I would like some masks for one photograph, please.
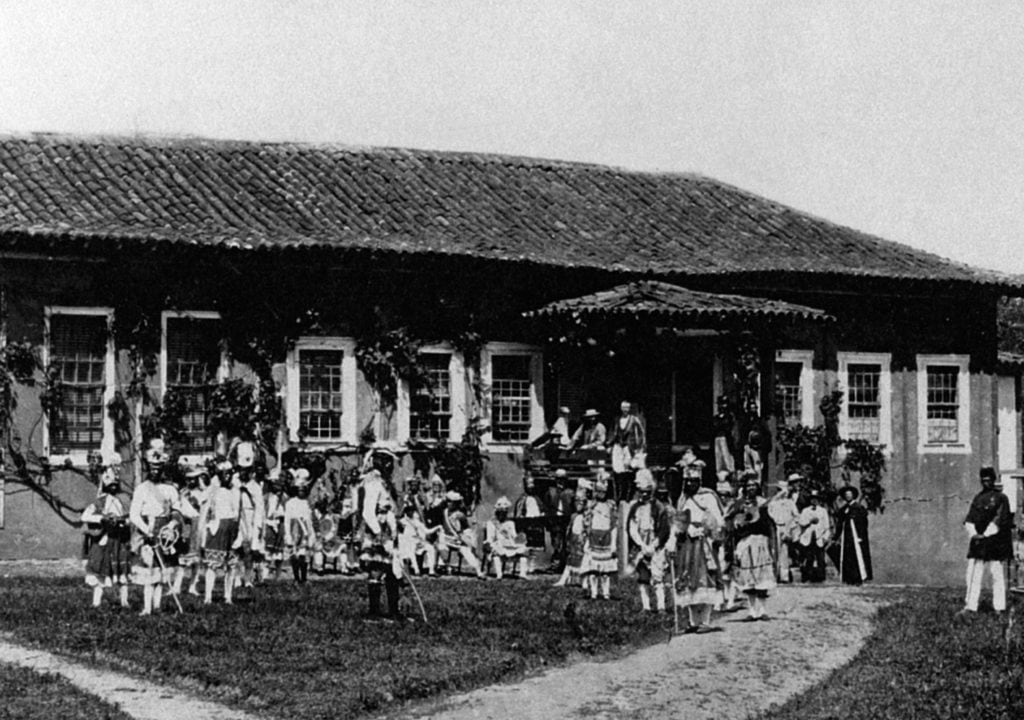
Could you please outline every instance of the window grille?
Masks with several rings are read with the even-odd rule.
[[[104,410],[103,398],[106,382],[105,371],[107,348],[107,316],[101,315],[54,314],[50,317],[49,336],[49,359],[63,387],[62,403],[49,417],[50,452],[56,454],[99,449],[102,441]]]
[[[958,380],[960,370],[958,366],[936,366],[932,365],[927,367],[927,402],[926,411],[928,443],[959,443],[959,403]]]
[[[166,317],[166,390],[172,392],[184,402],[185,412],[182,419],[186,437],[186,453],[208,453],[214,451],[214,438],[208,427],[212,392],[217,381],[217,371],[221,363],[220,321],[215,319],[184,317]]]
[[[420,361],[426,372],[427,382],[412,389],[410,400],[410,435],[412,439],[423,441],[435,441],[448,438],[451,420],[451,386],[450,363],[451,358],[450,354],[426,353],[420,356]]]
[[[526,442],[530,440],[531,422],[531,392],[530,355],[493,355],[491,361],[492,369],[491,386],[492,408],[492,437],[497,442]]]
[[[781,406],[780,410],[785,425],[790,426],[801,424],[803,419],[803,393],[801,383],[801,376],[803,368],[803,363],[797,362],[775,362],[776,380],[775,387],[777,400]]]
[[[848,364],[848,373],[847,406],[849,422],[847,434],[850,439],[866,440],[872,442],[879,442],[881,425],[880,417],[881,413],[880,383],[882,367],[877,364]]]
[[[342,435],[343,390],[342,367],[345,351],[339,350],[316,349],[316,350],[298,350],[299,376],[299,417],[301,432],[307,440],[324,441],[341,441]]]

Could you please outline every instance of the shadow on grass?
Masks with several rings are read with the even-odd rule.
[[[962,590],[913,588],[891,592],[895,602],[879,611],[872,633],[855,659],[823,681],[785,703],[759,716],[759,720],[811,720],[824,719],[863,720],[930,718],[997,719],[1024,718],[1024,632],[1019,621],[1024,619],[1024,602],[1010,599],[1012,614],[997,615],[990,610],[958,620],[955,615],[962,606]]]
[[[12,578],[0,580],[0,630],[12,633],[17,640],[158,681],[172,683],[207,698],[284,717],[323,718],[356,715],[387,710],[404,703],[508,680],[580,656],[614,656],[665,636],[667,618],[640,614],[630,601],[594,602],[580,599],[578,589],[554,589],[544,582],[417,581],[431,623],[374,624],[363,621],[365,585],[355,581],[322,582],[301,588],[281,583],[261,587],[247,602],[204,608],[187,596],[185,615],[165,613],[148,618],[110,607],[88,608],[88,592],[78,579]],[[632,600],[633,585],[626,583],[617,590]]]

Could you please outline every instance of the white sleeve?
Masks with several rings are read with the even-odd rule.
[[[377,519],[376,510],[380,496],[384,489],[382,485],[378,483],[374,483],[365,487],[362,514],[364,522],[373,534],[380,534],[381,528]]]

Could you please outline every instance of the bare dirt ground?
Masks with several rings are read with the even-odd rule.
[[[769,601],[770,622],[741,623],[744,613],[723,616],[716,623],[725,630],[704,635],[681,635],[618,660],[600,663],[582,662],[516,683],[492,686],[410,710],[400,717],[452,720],[582,718],[659,720],[684,717],[689,720],[747,716],[782,702],[816,682],[854,657],[871,629],[871,618],[883,601],[880,592],[836,586],[812,587],[781,587]]]

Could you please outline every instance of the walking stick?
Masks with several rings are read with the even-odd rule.
[[[423,603],[419,594],[413,582],[410,574],[406,571],[405,562],[400,560],[399,564],[402,576],[407,582],[412,591],[421,611],[423,618],[425,624],[429,624]]]
[[[160,551],[159,542],[153,548],[154,555],[157,559],[159,565],[161,569],[161,576],[167,586],[169,593],[174,601],[179,614],[183,614],[183,608],[177,595],[174,590],[173,586],[167,576],[167,570]]]
[[[670,572],[670,577],[672,585],[672,596],[674,623],[674,627],[672,636],[679,635],[679,611],[676,594],[677,593],[676,582],[674,556],[669,556]]]

